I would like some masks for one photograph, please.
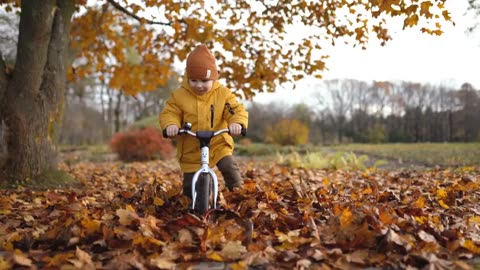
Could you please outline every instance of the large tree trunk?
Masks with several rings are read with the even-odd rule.
[[[6,181],[24,180],[28,178],[33,179],[43,172],[57,168],[57,156],[56,145],[60,122],[63,111],[64,94],[66,85],[66,72],[65,55],[68,44],[71,17],[74,11],[74,0],[22,0],[19,33],[17,58],[14,70],[11,76],[0,75],[0,89],[5,89],[0,113],[0,121],[4,120],[9,131],[7,138],[8,152],[8,158],[0,171]],[[5,86],[1,86],[3,79]],[[0,90],[1,99],[3,90]]]
[[[8,153],[7,146],[7,128],[2,117],[1,116],[1,110],[0,112],[0,169],[2,168],[6,161]],[[6,91],[7,82],[6,69],[6,65],[2,57],[0,55],[0,108],[4,108],[3,99],[4,94]]]

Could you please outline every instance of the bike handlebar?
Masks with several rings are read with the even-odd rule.
[[[182,128],[178,130],[178,134],[186,134],[190,135],[194,137],[197,137],[199,132],[203,132],[202,131],[192,132],[193,131],[186,129]],[[224,128],[226,129],[223,129],[213,132],[212,137],[219,135],[223,133],[230,133],[228,128]],[[242,127],[241,132],[241,134],[242,136],[246,136],[246,129]],[[162,133],[164,138],[169,138],[169,137],[166,132],[166,129],[164,129]]]

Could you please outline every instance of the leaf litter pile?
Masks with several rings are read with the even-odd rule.
[[[63,168],[83,183],[78,189],[35,191],[23,188],[1,191],[0,228],[0,269],[185,269],[211,262],[222,263],[228,269],[463,269],[473,269],[479,265],[480,243],[480,168],[436,169],[422,172],[409,170],[387,171],[307,170],[284,167],[273,164],[244,161],[240,164],[246,181],[241,189],[231,192],[221,189],[219,210],[210,211],[204,216],[193,215],[188,209],[189,200],[181,194],[181,174],[174,162],[156,161],[145,163],[77,163]]]

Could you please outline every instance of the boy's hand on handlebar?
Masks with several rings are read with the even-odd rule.
[[[178,135],[179,127],[175,125],[169,125],[166,129],[166,133],[168,137],[173,137],[177,135]]]
[[[236,123],[231,123],[233,124],[230,124],[229,128],[229,132],[231,135],[235,135],[236,136],[241,135],[242,126],[240,124]]]

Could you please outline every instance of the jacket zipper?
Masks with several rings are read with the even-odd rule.
[[[214,106],[212,103],[210,107],[211,119],[210,118],[211,122],[210,120],[211,125],[212,130],[213,129],[214,113]]]

